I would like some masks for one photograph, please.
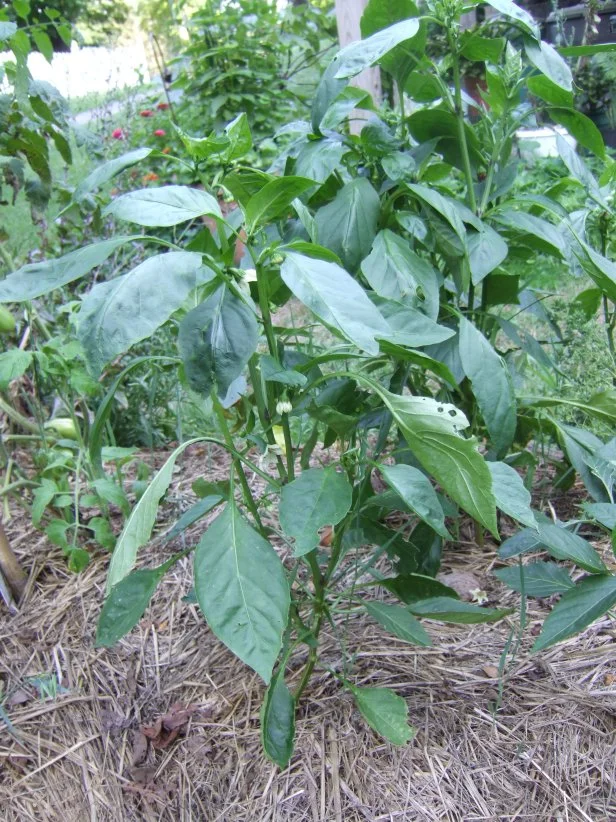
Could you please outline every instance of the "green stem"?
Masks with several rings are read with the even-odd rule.
[[[289,416],[286,412],[281,415],[281,420],[283,431],[287,461],[287,473],[288,481],[291,482],[295,479],[294,460],[294,452],[289,421]]]
[[[14,422],[22,428],[34,434],[39,434],[43,440],[45,435],[41,435],[41,431],[40,427],[22,415],[9,404],[0,397],[0,410]]]
[[[245,503],[250,511],[260,532],[265,536],[265,529],[262,522],[251,490],[249,485],[241,462],[239,458],[234,455],[233,463],[241,484]],[[235,452],[232,435],[229,430],[222,405],[215,391],[216,390],[212,390],[211,395],[213,404],[213,408],[216,416],[226,444],[231,453]]]
[[[249,371],[256,403],[257,411],[265,437],[270,445],[277,445],[272,428],[268,410],[265,403],[262,388],[261,378],[257,371],[256,360],[257,355],[253,355],[249,362]],[[276,456],[276,465],[280,478],[283,483],[287,480],[287,474],[281,457],[278,453]]]
[[[470,158],[466,136],[464,113],[462,102],[462,94],[460,66],[457,41],[455,35],[450,31],[448,35],[452,63],[454,84],[454,105],[461,153],[467,189],[467,197],[469,206],[475,214],[477,211],[477,207]]]

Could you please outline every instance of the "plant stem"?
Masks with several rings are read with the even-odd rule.
[[[249,362],[249,371],[256,403],[257,411],[266,439],[270,445],[276,445],[268,410],[266,406],[262,390],[261,380],[256,368],[256,355],[252,356]],[[284,483],[288,477],[281,457],[278,453],[276,456],[276,465],[281,481]]]
[[[454,105],[457,124],[460,147],[467,189],[467,198],[469,206],[474,213],[477,213],[477,207],[470,158],[466,136],[464,113],[462,102],[462,95],[460,65],[457,41],[454,33],[450,30],[448,34],[449,45],[451,54],[454,84]]]
[[[233,456],[233,464],[241,484],[245,503],[250,511],[260,532],[265,536],[265,529],[262,522],[251,490],[249,485],[241,462],[238,456]],[[222,405],[215,391],[216,390],[212,390],[211,395],[213,404],[213,408],[226,444],[233,454],[235,451],[232,435],[229,430]]]
[[[25,417],[0,397],[0,411],[6,414],[9,418],[23,429],[32,433],[33,434],[41,435],[41,439],[45,439],[40,427]]]

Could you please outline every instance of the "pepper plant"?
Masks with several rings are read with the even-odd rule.
[[[295,709],[318,665],[349,691],[369,725],[397,745],[413,737],[404,700],[389,689],[356,685],[344,638],[345,619],[362,610],[386,630],[411,644],[430,645],[423,619],[467,624],[497,620],[509,611],[469,604],[436,578],[444,548],[457,541],[461,517],[471,518],[478,541],[488,532],[497,541],[503,514],[525,527],[500,547],[502,559],[542,550],[559,561],[570,561],[589,575],[575,583],[562,565],[547,560],[500,569],[500,578],[524,596],[563,593],[536,641],[536,650],[572,635],[616,604],[616,576],[577,529],[583,519],[613,527],[613,443],[597,443],[576,428],[566,455],[577,471],[596,482],[601,505],[572,523],[560,523],[531,508],[532,441],[565,429],[548,416],[559,398],[516,395],[520,354],[547,374],[555,367],[543,345],[505,309],[534,302],[519,277],[508,272],[507,261],[548,254],[590,275],[613,322],[614,266],[580,215],[564,213],[555,189],[515,199],[515,133],[541,111],[605,161],[605,174],[597,182],[567,142],[560,149],[573,181],[587,188],[590,213],[611,220],[614,167],[593,124],[573,108],[571,72],[563,57],[541,40],[532,17],[507,0],[492,0],[510,39],[463,32],[460,16],[474,4],[434,0],[421,15],[411,1],[368,4],[362,22],[364,39],[341,50],[326,69],[313,100],[311,122],[292,124],[296,137],[278,162],[279,176],[240,165],[252,143],[246,118],[238,117],[222,133],[201,137],[180,133],[192,169],[198,174],[218,155],[218,170],[197,188],[169,185],[121,194],[106,206],[105,215],[150,228],[182,226],[180,243],[172,232],[118,236],[14,273],[0,285],[1,301],[32,300],[89,273],[121,245],[145,241],[160,250],[123,275],[93,286],[80,304],[78,333],[92,376],[168,322],[176,327],[179,377],[210,402],[220,432],[184,442],[171,454],[134,508],[113,552],[96,642],[110,647],[138,622],[165,572],[182,556],[194,554],[194,593],[211,631],[266,682],[261,731],[266,754],[283,767],[292,755]],[[200,500],[169,530],[169,539],[207,514],[214,517],[199,540],[157,567],[135,569],[139,551],[150,539],[159,504],[181,452],[196,441],[218,443],[231,457],[228,483],[199,483]],[[410,98],[417,107],[374,118],[354,137],[346,126],[356,106],[375,107],[349,80],[372,64],[391,74],[400,101]],[[459,63],[464,59],[485,64],[484,105],[472,124],[467,117]],[[598,396],[567,401],[589,415],[615,422],[614,392],[608,388]],[[135,152],[99,168],[80,188],[91,189],[142,158]],[[428,32],[440,27],[450,47],[439,63],[425,55]],[[326,624],[341,643],[340,663],[320,657],[320,636]],[[94,421],[94,463],[101,449],[105,403]],[[217,228],[186,228],[206,216]],[[218,194],[237,206],[222,216]],[[385,589],[399,604],[374,598],[377,589]],[[401,511],[408,516],[395,528],[388,514]],[[521,98],[526,90],[538,100],[534,108]]]

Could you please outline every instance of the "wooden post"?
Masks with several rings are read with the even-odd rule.
[[[367,4],[367,0],[335,0],[335,6],[337,21],[337,26],[340,45],[343,47],[350,43],[361,39],[360,20],[364,9]],[[370,93],[377,106],[381,101],[381,84],[379,67],[367,69],[352,80],[351,84]],[[350,126],[351,133],[356,134],[360,132],[364,121],[368,119],[370,113],[360,110],[354,110]]]

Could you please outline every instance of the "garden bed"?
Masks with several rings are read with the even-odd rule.
[[[182,600],[192,585],[191,563],[184,559],[164,581],[140,625],[114,649],[94,649],[94,632],[105,586],[106,558],[100,554],[81,575],[67,573],[64,558],[17,513],[8,525],[11,542],[30,573],[29,593],[19,615],[3,618],[0,634],[4,704],[12,729],[0,728],[0,804],[7,822],[110,820],[290,820],[465,820],[610,820],[616,818],[616,666],[613,621],[607,616],[593,624],[585,633],[536,656],[528,654],[535,633],[551,604],[529,599],[526,630],[517,659],[506,667],[504,687],[499,698],[499,661],[519,614],[494,625],[446,626],[432,622],[433,648],[414,647],[388,636],[363,615],[349,619],[347,648],[356,655],[353,678],[357,683],[392,687],[406,699],[417,736],[406,748],[395,748],[370,732],[347,696],[327,672],[317,672],[309,688],[310,700],[298,710],[296,751],[289,767],[282,772],[262,755],[259,737],[259,710],[263,683],[210,633],[196,606]],[[488,600],[518,607],[518,596],[506,591],[489,571],[496,558],[494,544],[479,547],[465,540],[447,551],[444,572],[463,595],[475,586],[486,592]],[[203,473],[203,450],[193,448],[177,473],[166,507],[182,507],[190,495],[190,483]],[[206,455],[210,479],[225,475],[225,458],[215,450]],[[339,662],[332,637],[326,632],[324,654],[334,668]]]

